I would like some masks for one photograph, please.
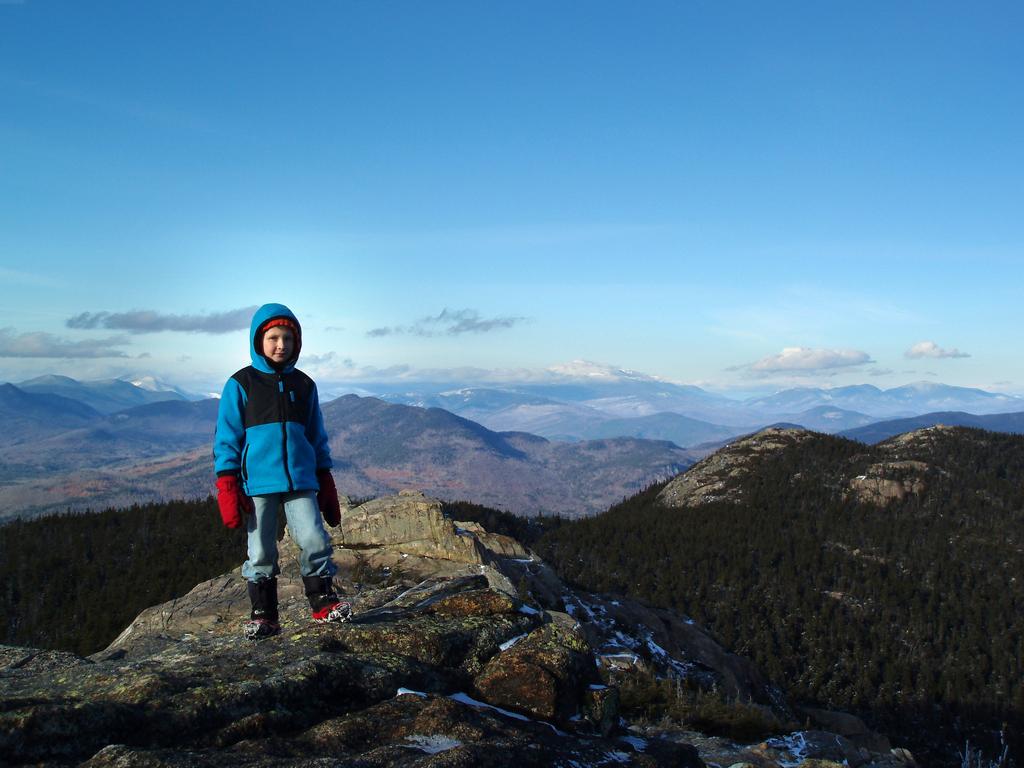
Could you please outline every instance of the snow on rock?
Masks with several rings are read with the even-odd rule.
[[[404,746],[419,749],[428,754],[437,754],[462,746],[460,741],[439,734],[431,735],[427,735],[413,734],[406,737],[406,740],[413,743]]]

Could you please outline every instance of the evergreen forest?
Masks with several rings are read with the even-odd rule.
[[[245,530],[228,530],[223,526],[214,499],[157,503],[90,513],[69,513],[0,525],[0,643],[65,650],[85,655],[104,649],[145,608],[188,593],[196,584],[238,567],[245,558]]]
[[[901,449],[900,459],[927,463],[924,492],[876,506],[843,492],[842,477],[859,475],[867,465],[893,456],[848,440],[821,435],[759,458],[742,481],[740,500],[716,500],[693,507],[666,508],[657,501],[663,482],[593,518],[563,523],[544,534],[534,546],[569,583],[590,591],[620,593],[681,612],[712,630],[724,646],[755,661],[796,701],[854,712],[922,757],[947,757],[967,740],[996,747],[1001,729],[1011,739],[1011,754],[1024,755],[1024,482],[1024,438],[965,429],[948,430]]]

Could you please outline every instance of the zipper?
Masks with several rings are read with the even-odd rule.
[[[248,477],[247,474],[247,456],[249,448],[247,443],[243,451],[241,463],[241,474],[243,482],[247,482]]]
[[[288,484],[289,493],[294,491],[293,481],[288,466],[287,432],[286,428],[287,418],[287,405],[284,384],[284,378],[283,374],[279,374],[278,378],[279,402],[279,411],[281,427],[283,461],[283,465]]]

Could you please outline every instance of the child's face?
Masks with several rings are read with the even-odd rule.
[[[294,336],[292,330],[283,326],[275,326],[266,331],[263,336],[262,352],[265,357],[276,363],[283,363],[291,357],[294,347]]]

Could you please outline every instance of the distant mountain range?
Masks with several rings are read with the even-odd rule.
[[[347,395],[323,402],[338,462],[337,475],[346,492],[362,497],[414,486],[446,499],[465,499],[523,513],[591,514],[658,477],[664,477],[731,440],[772,424],[790,424],[872,443],[914,428],[940,423],[1018,432],[1024,416],[1024,399],[966,388],[924,383],[884,390],[868,385],[830,389],[793,389],[768,397],[740,401],[630,373],[598,369],[587,379],[518,386],[447,389],[425,384],[416,392],[383,386],[382,399]],[[0,417],[4,426],[4,450],[0,463],[0,516],[178,497],[206,496],[211,486],[210,449],[218,401],[196,397],[151,379],[82,382],[63,376],[46,376],[15,384],[0,384]],[[937,403],[959,405],[917,412]],[[902,419],[879,416],[896,410]]]
[[[918,382],[885,390],[866,384],[829,389],[811,388],[790,389],[768,397],[751,399],[745,402],[746,407],[769,413],[799,412],[820,406],[830,406],[869,414],[877,419],[906,417],[937,411],[965,411],[978,414],[987,414],[1024,410],[1024,398],[981,390],[929,382]]]
[[[117,379],[90,381],[83,382],[69,377],[56,375],[46,375],[18,383],[17,388],[27,393],[56,395],[81,402],[101,413],[108,414],[138,405],[169,400],[179,400],[198,399],[188,397],[179,390],[166,386],[161,386],[151,376],[138,380],[138,383]]]
[[[3,416],[3,425],[4,442],[8,445],[25,440],[35,440],[86,425],[102,416],[96,409],[80,401],[54,394],[33,394],[8,383],[0,386],[0,412]]]
[[[936,425],[974,427],[1000,433],[1024,434],[1024,412],[985,415],[981,416],[962,412],[936,412],[910,418],[877,422],[860,428],[847,430],[839,433],[840,436],[871,444],[878,443],[900,434]]]
[[[377,394],[388,401],[412,405],[441,407],[494,429],[526,431],[557,440],[579,440],[611,435],[658,436],[686,447],[747,433],[776,422],[793,423],[812,430],[835,433],[894,418],[905,418],[933,412],[962,411],[977,414],[988,414],[1024,411],[1024,398],[976,389],[924,382],[883,390],[868,384],[830,389],[808,388],[789,389],[767,397],[733,400],[693,387],[641,378],[634,374],[617,377],[610,373],[590,381],[518,385],[506,388],[475,388],[443,389],[444,384],[420,384],[415,391],[388,386]]]
[[[378,397],[389,402],[420,407],[438,407],[477,422],[494,431],[522,431],[555,440],[573,441],[622,436],[670,440],[683,447],[729,439],[781,421],[833,434],[879,422],[939,412],[960,412],[983,415],[1024,411],[1024,397],[931,382],[918,382],[884,390],[868,384],[831,388],[791,388],[769,396],[738,400],[711,393],[695,386],[675,384],[634,372],[579,360],[553,368],[544,381],[495,386],[460,386],[447,382],[392,382],[360,385],[358,391],[327,385],[321,388],[322,403],[349,393]],[[145,403],[167,400],[200,400],[205,398],[150,377],[81,382],[64,376],[45,376],[14,384],[23,391],[71,398],[106,415]]]
[[[593,514],[654,481],[686,469],[699,455],[667,442],[626,437],[562,443],[523,433],[493,431],[439,408],[416,408],[348,394],[322,406],[336,462],[335,475],[342,491],[353,496],[379,495],[412,486],[444,499],[472,501],[528,515],[544,513],[574,516]],[[99,508],[173,498],[203,498],[213,490],[212,441],[218,402],[173,400],[142,405],[107,415],[58,395],[27,393],[12,385],[0,387],[0,419],[18,424],[18,438],[7,445],[0,467],[0,519],[73,509]]]

